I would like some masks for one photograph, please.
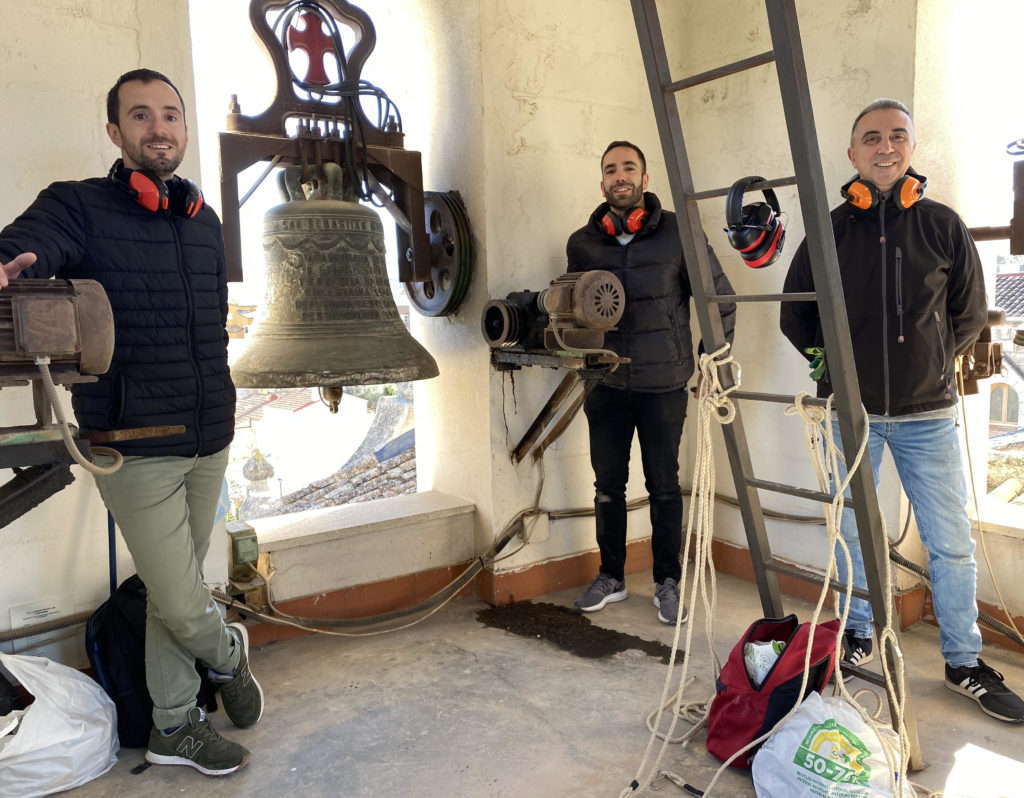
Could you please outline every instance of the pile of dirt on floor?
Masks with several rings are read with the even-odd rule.
[[[521,637],[547,641],[573,655],[585,658],[603,658],[634,648],[650,656],[659,658],[667,665],[672,649],[663,643],[648,640],[594,625],[591,620],[573,609],[548,603],[523,601],[500,607],[489,607],[477,613],[477,619],[486,626],[501,629]],[[677,654],[677,660],[681,660],[683,653],[681,649]]]

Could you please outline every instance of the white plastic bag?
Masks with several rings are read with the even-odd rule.
[[[839,697],[824,697],[813,691],[793,715],[764,744],[753,759],[752,774],[756,797],[761,798],[791,798],[798,795],[820,798],[893,798],[889,770],[878,736],[865,722],[855,708]],[[898,738],[891,729],[882,728],[881,732],[893,749],[899,767]]]
[[[107,772],[117,761],[116,709],[113,702],[96,682],[78,671],[45,658],[0,653],[0,662],[36,700],[21,713],[20,722],[0,738],[0,796],[35,798],[79,786]]]
[[[743,648],[745,665],[748,674],[755,685],[759,688],[786,646],[786,641],[771,640],[760,642],[746,642]]]

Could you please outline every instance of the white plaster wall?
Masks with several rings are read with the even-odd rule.
[[[525,369],[510,377],[492,372],[478,323],[485,302],[521,289],[539,290],[564,271],[564,242],[600,201],[598,159],[608,140],[630,138],[646,149],[652,189],[672,205],[628,2],[621,0],[483,0],[477,4],[445,0],[362,0],[377,27],[378,45],[363,74],[386,90],[402,108],[407,147],[423,154],[425,189],[462,192],[473,229],[476,254],[470,294],[456,315],[435,320],[412,313],[414,331],[438,360],[442,376],[415,384],[420,484],[475,503],[477,550],[481,552],[515,512],[531,504],[542,472],[527,462],[513,468],[508,455],[561,377],[551,369]],[[116,154],[103,133],[105,91],[120,72],[145,64],[172,75],[194,109],[186,0],[44,0],[34,4],[0,3],[0,44],[7,53],[1,82],[9,157],[0,162],[0,220],[12,219],[49,181],[103,174]],[[826,184],[835,190],[851,173],[845,154],[853,114],[876,96],[943,97],[945,83],[924,84],[914,53],[916,5],[897,0],[827,3],[799,0],[798,6]],[[107,580],[105,514],[88,477],[80,474],[75,484],[0,532],[0,562],[6,566],[0,589],[0,609],[71,591],[76,609],[91,609],[105,596]],[[745,173],[792,174],[774,71],[770,66],[686,93],[680,104],[697,188],[726,186]],[[770,46],[763,6],[758,0],[660,4],[672,62],[683,76],[763,51]],[[805,365],[777,331],[777,308],[741,306],[736,343],[745,388],[784,392],[810,388]],[[743,408],[757,475],[812,486],[798,423],[773,408]],[[546,456],[541,506],[552,509],[591,505],[592,489],[585,421],[580,417]],[[723,201],[702,205],[705,228],[739,292],[779,291],[792,252],[803,234],[795,189],[777,192],[789,216],[789,240],[781,260],[768,270],[749,271],[726,245]],[[500,566],[514,568],[595,548],[592,518],[539,524],[532,544]],[[776,553],[795,562],[817,563],[821,531],[770,521],[769,530]],[[27,388],[0,391],[0,411],[5,425],[32,421]],[[737,512],[719,503],[717,535],[730,542],[745,541]],[[890,467],[881,501],[891,527],[899,524],[899,493]],[[765,507],[793,512],[819,512],[797,499],[764,496]],[[723,448],[718,446],[718,489],[733,493]],[[196,72],[211,82],[218,71],[251,69],[229,58],[224,68],[204,64]],[[693,450],[691,424],[681,455],[683,481],[688,484]],[[630,514],[631,537],[650,530],[645,511]],[[215,168],[202,174],[206,195],[217,208]],[[244,114],[262,111],[268,96],[240,98]],[[629,497],[643,496],[643,478],[634,467]],[[929,155],[932,176],[951,149],[944,147]],[[181,171],[199,175],[195,145]],[[954,0],[942,0],[933,12],[940,18]],[[1004,224],[969,217],[969,224]],[[208,113],[223,120],[224,105]],[[928,129],[942,128],[949,111]]]
[[[486,295],[479,297],[467,322],[469,333],[480,343],[479,316],[484,302],[521,290],[541,290],[566,270],[565,243],[570,233],[584,224],[600,201],[600,156],[609,140],[632,139],[646,151],[652,191],[666,188],[662,157],[655,142],[653,111],[646,91],[629,5],[617,1],[555,4],[531,0],[515,3],[488,2],[481,5],[484,96],[488,99],[484,117],[486,149],[488,257]],[[490,429],[495,531],[519,510],[532,505],[542,480],[541,507],[556,509],[593,506],[593,483],[585,421],[582,412],[544,456],[543,471],[529,459],[513,467],[509,456],[564,374],[536,366],[509,373],[489,372],[491,402]],[[500,565],[510,569],[595,548],[592,518],[542,523],[532,531],[532,544]],[[630,514],[630,537],[650,534],[646,511]],[[634,467],[627,491],[630,496],[644,496],[642,473]],[[637,448],[631,462],[640,463]]]
[[[1009,224],[1013,209],[1012,167],[1014,159],[1005,153],[1007,144],[1020,138],[1024,129],[1024,109],[1015,78],[1020,66],[1019,25],[1006,23],[1018,14],[1018,5],[1008,0],[996,0],[974,5],[952,0],[934,0],[919,4],[914,113],[919,142],[915,162],[929,179],[929,195],[956,208],[969,227],[1003,226]],[[1024,512],[1017,512],[1012,527],[1000,526],[983,508],[980,520],[987,531],[982,540],[977,535],[978,591],[980,600],[1020,613],[1024,607],[1024,581],[1021,576]],[[989,392],[994,380],[981,381],[978,394],[967,397],[966,423],[961,425],[961,447],[970,453],[974,485],[981,500],[986,487]],[[1009,253],[1007,242],[982,242],[978,247],[983,261],[990,302],[993,307],[997,255]],[[952,58],[948,56],[967,41],[985,41],[984,58]]]
[[[878,96],[912,97],[914,68],[913,42],[915,5],[895,0],[875,0],[859,3],[796,3],[825,185],[831,208],[839,203],[838,187],[853,173],[846,154],[852,120],[862,107]],[[794,174],[775,68],[768,65],[687,91],[680,104],[689,157],[697,190],[726,186],[745,174],[780,177]],[[675,51],[684,74],[692,74],[772,49],[764,4],[755,0],[725,4],[702,4],[692,7]],[[744,389],[786,394],[814,390],[805,363],[778,330],[778,306],[775,302],[739,305],[733,354],[741,366]],[[765,480],[816,488],[800,419],[785,416],[782,405],[746,402],[741,409],[755,475]],[[775,189],[782,208],[788,214],[786,246],[779,260],[768,269],[749,270],[729,247],[722,231],[725,223],[724,200],[710,200],[701,204],[703,224],[738,293],[772,293],[781,291],[788,264],[805,232],[796,187]],[[789,561],[816,566],[825,562],[825,528],[769,520],[767,525],[773,553]],[[900,494],[894,468],[887,458],[878,500],[890,527],[898,525]],[[821,516],[820,504],[762,491],[762,508],[790,513]],[[746,545],[739,511],[718,503],[716,536],[731,543]],[[736,495],[720,434],[716,452],[719,491]]]
[[[103,175],[118,153],[104,132],[106,91],[121,73],[144,65],[158,70],[175,80],[191,110],[193,95],[186,0],[42,0],[34,3],[0,3],[0,48],[5,54],[0,86],[4,117],[4,158],[0,160],[0,180],[6,188],[0,195],[0,224],[5,224],[31,203],[38,191],[53,181]],[[0,531],[0,630],[12,628],[8,608],[70,594],[74,612],[92,609],[106,597],[108,583],[106,513],[89,475],[74,465],[76,482]],[[0,424],[5,426],[34,423],[30,388],[16,387],[0,391]],[[60,652],[68,664],[85,665],[83,649],[71,645]],[[181,170],[187,174],[197,172],[198,154],[193,148]],[[122,545],[119,551],[122,579],[130,565]]]
[[[630,10],[624,2],[589,4],[585,14],[571,3],[552,6],[523,2],[482,6],[488,185],[488,279],[492,297],[523,288],[539,289],[564,266],[564,241],[600,200],[598,158],[608,140],[627,137],[646,149],[652,189],[669,208],[673,206]],[[912,94],[914,7],[905,3],[817,4],[798,4],[827,187],[839,187],[851,170],[845,154],[852,116],[875,96]],[[679,106],[696,189],[723,188],[747,173],[776,177],[793,174],[775,69],[767,66],[683,93]],[[768,50],[771,44],[763,3],[659,4],[673,77],[693,74]],[[535,369],[491,378],[495,521],[530,503],[540,473],[526,462],[513,469],[505,454],[520,438],[561,375]],[[804,363],[777,330],[777,305],[740,306],[735,348],[746,388],[785,393],[812,389]],[[755,473],[762,478],[814,487],[799,421],[783,417],[781,406],[743,406]],[[740,294],[780,291],[788,262],[803,232],[795,188],[777,191],[789,218],[789,243],[780,261],[765,271],[747,270],[724,237],[724,200],[707,201],[701,208],[706,232]],[[581,416],[547,455],[541,506],[551,508],[586,506],[593,501],[585,422]],[[593,548],[593,520],[588,518],[554,521],[537,542],[503,564],[510,568]],[[815,565],[824,560],[824,529],[770,522],[772,548],[785,559]],[[738,511],[718,503],[716,535],[728,542],[746,544]],[[770,494],[762,499],[764,507],[792,513],[820,514],[820,506]],[[716,431],[719,491],[735,495],[720,432]],[[694,425],[690,422],[680,456],[683,485],[691,483]],[[890,478],[880,498],[886,516],[898,523],[899,492]],[[646,510],[630,513],[630,538],[650,533]],[[645,495],[637,450],[627,495]]]

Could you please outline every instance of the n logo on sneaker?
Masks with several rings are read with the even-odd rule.
[[[195,759],[204,744],[202,740],[199,740],[191,736],[185,736],[177,747],[176,752],[189,759]]]

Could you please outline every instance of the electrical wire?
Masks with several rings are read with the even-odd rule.
[[[92,451],[96,453],[111,456],[114,461],[110,466],[100,466],[87,459],[79,450],[71,434],[69,425],[65,417],[57,395],[55,385],[49,370],[50,358],[46,356],[39,356],[34,360],[39,369],[47,398],[50,403],[54,415],[59,425],[62,437],[69,453],[75,462],[93,474],[103,476],[112,474],[119,470],[123,462],[123,457],[120,452],[108,447],[92,447]]]
[[[999,601],[1013,634],[1008,636],[1024,647],[1024,640],[1014,622],[1007,603],[1002,594],[991,563],[987,549],[985,534],[982,527],[981,516],[981,507],[979,502],[974,478],[968,427],[966,421],[963,426],[972,496],[977,517],[977,537],[980,542],[984,559]],[[960,390],[961,416],[966,419],[966,404],[963,386],[962,358],[957,360],[956,373]],[[998,622],[1001,628],[1006,630],[1007,626]]]
[[[285,613],[276,607],[271,592],[272,574],[260,574],[267,588],[267,602],[274,614],[268,614],[252,609],[221,591],[213,591],[213,598],[228,609],[272,625],[289,626],[323,634],[351,637],[379,635],[405,629],[430,617],[459,594],[482,570],[491,568],[493,564],[520,550],[522,546],[504,557],[498,556],[516,536],[525,536],[522,520],[529,515],[537,513],[537,507],[518,512],[507,524],[485,553],[470,564],[459,576],[421,603],[395,611],[357,618],[304,617]],[[538,500],[543,483],[543,472],[537,491]]]
[[[337,23],[329,12],[318,3],[311,0],[293,0],[276,17],[272,29],[283,50],[288,51],[287,34],[297,14],[312,13],[328,31],[339,72],[339,80],[323,85],[299,79],[292,70],[292,80],[295,86],[307,93],[317,107],[327,110],[326,97],[339,98],[349,121],[344,139],[346,170],[355,181],[354,187],[359,199],[381,206],[374,200],[365,153],[366,146],[361,98],[371,97],[376,100],[377,110],[376,129],[382,129],[386,126],[398,133],[402,132],[401,115],[397,106],[382,89],[365,80],[352,80],[348,78],[349,67]],[[331,111],[324,116],[336,116]]]

